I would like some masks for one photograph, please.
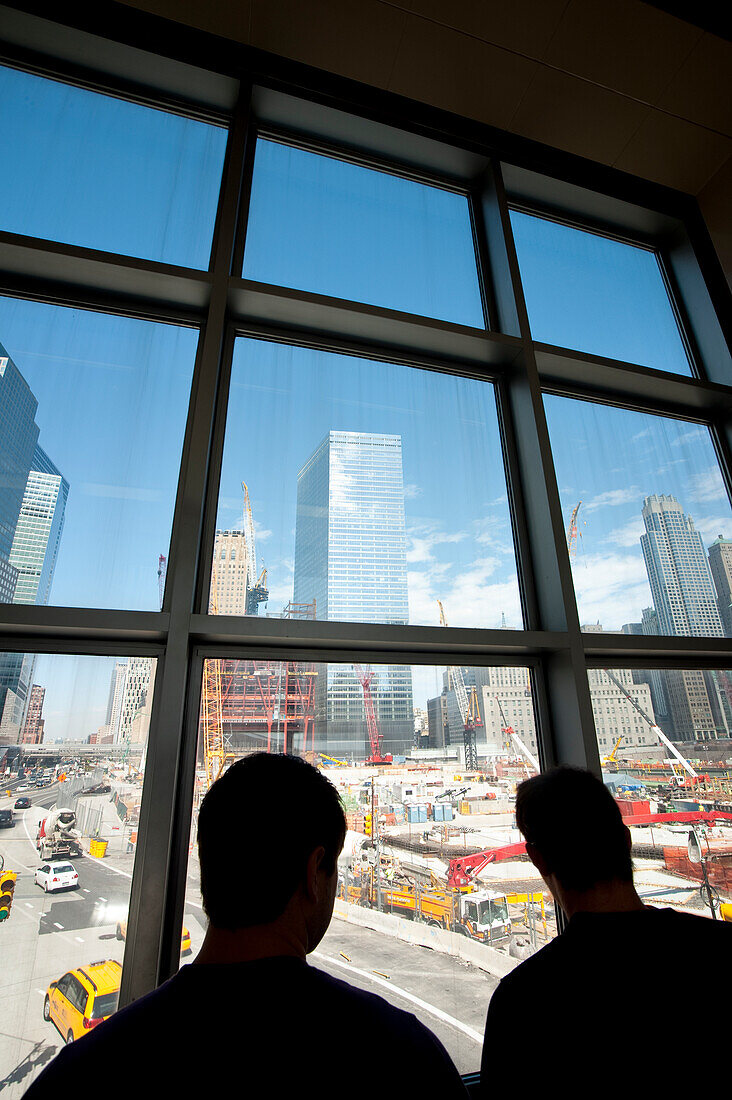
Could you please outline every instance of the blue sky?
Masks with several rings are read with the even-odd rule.
[[[249,486],[256,529],[258,565],[267,565],[273,613],[291,597],[297,471],[329,429],[399,433],[403,443],[411,623],[439,623],[436,599],[442,599],[450,625],[498,627],[504,613],[509,626],[521,626],[514,554],[492,386],[431,372],[245,339],[236,345],[218,516],[219,527],[234,527],[241,521],[241,480]],[[0,305],[0,337],[39,400],[40,442],[71,484],[66,520],[51,598],[54,604],[154,609],[157,605],[157,559],[167,551],[196,342],[196,330],[2,298]],[[207,267],[225,144],[224,130],[0,68],[0,96],[14,107],[1,114],[0,136],[13,153],[13,170],[0,178],[2,229],[178,264]],[[258,147],[244,269],[246,276],[480,327],[482,319],[466,201],[462,196],[265,141]],[[638,542],[643,495],[671,491],[693,516],[708,545],[719,532],[729,534],[729,509],[707,431],[694,425],[547,397],[546,404],[565,521],[579,498],[582,539],[574,570],[582,618],[616,630],[651,602]],[[533,334],[538,339],[682,373],[690,371],[653,254],[523,215],[512,215]],[[81,673],[85,735],[103,721],[109,678],[92,693]],[[67,692],[72,677],[52,676]],[[58,709],[49,686],[48,712]]]

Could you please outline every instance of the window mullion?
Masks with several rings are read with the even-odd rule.
[[[189,634],[199,572],[204,510],[225,332],[229,277],[236,233],[238,206],[249,115],[249,90],[242,94],[230,135],[212,258],[213,284],[207,319],[200,343],[178,493],[168,569],[165,608],[171,613],[168,640],[153,703],[137,856],[130,897],[129,926],[119,1004],[131,1002],[171,975],[170,945],[173,928],[180,926],[182,903],[171,868],[180,867],[188,841],[174,825],[180,819],[177,807],[192,783],[189,773],[196,760],[184,751],[184,730],[190,678]]]

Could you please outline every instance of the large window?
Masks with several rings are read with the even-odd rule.
[[[415,1011],[441,1038],[463,1073],[478,1070],[487,1002],[501,977],[560,930],[561,917],[525,853],[513,819],[517,783],[556,761],[586,765],[603,775],[634,825],[636,871],[647,901],[712,915],[667,814],[732,801],[732,529],[729,500],[730,361],[723,349],[717,292],[687,215],[689,199],[624,182],[599,170],[576,179],[574,162],[527,145],[519,163],[476,123],[452,135],[443,117],[431,128],[398,98],[380,116],[354,85],[347,105],[314,74],[262,71],[262,55],[225,61],[185,29],[133,51],[121,42],[75,66],[69,28],[62,59],[37,20],[0,73],[3,137],[12,154],[0,185],[0,792],[0,855],[18,877],[9,917],[0,926],[11,1018],[0,1042],[0,1087],[22,1089],[66,1039],[168,978],[205,936],[195,840],[200,799],[221,770],[251,751],[299,753],[326,771],[342,795],[349,823],[333,922],[312,963]],[[38,848],[40,822],[64,812],[73,849]],[[99,965],[99,1002],[81,971]],[[272,791],[271,814],[288,812]]]

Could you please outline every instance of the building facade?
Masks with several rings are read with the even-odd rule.
[[[384,434],[330,431],[300,470],[298,477],[294,580],[294,604],[315,604],[315,618],[329,621],[407,624],[409,619],[407,584],[406,536],[401,436]],[[355,670],[347,665],[329,666],[326,677],[319,677],[316,692],[316,732],[332,751],[363,755],[367,746],[363,687]],[[405,666],[388,665],[375,668],[370,687],[385,752],[402,753],[412,747],[414,730],[411,670]]]
[[[651,589],[659,634],[689,637],[724,637],[712,574],[701,536],[695,528],[692,518],[673,495],[655,494],[645,498],[642,513],[646,530],[640,539]],[[712,740],[730,734],[716,673],[701,671],[669,670],[664,675],[676,740]]]
[[[216,600],[216,613],[222,615],[244,615],[246,611],[247,588],[250,571],[249,557],[246,537],[244,531],[217,531],[215,536],[212,575],[211,608]]]
[[[720,534],[708,549],[708,559],[716,593],[718,610],[725,637],[732,637],[732,540],[726,539]]]
[[[25,720],[19,741],[24,744],[42,744],[44,737],[44,720],[42,716],[43,705],[45,696],[45,687],[34,684],[31,689]]]

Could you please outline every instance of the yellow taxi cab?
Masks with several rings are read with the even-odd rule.
[[[182,928],[181,943],[181,954],[184,955],[191,953],[191,937],[190,932],[185,926]],[[119,940],[126,940],[127,920],[121,920],[116,927],[116,938]]]
[[[70,971],[49,985],[44,1001],[43,1012],[44,1020],[54,1023],[67,1044],[77,1040],[116,1011],[119,993],[122,967],[116,960],[101,960]]]

